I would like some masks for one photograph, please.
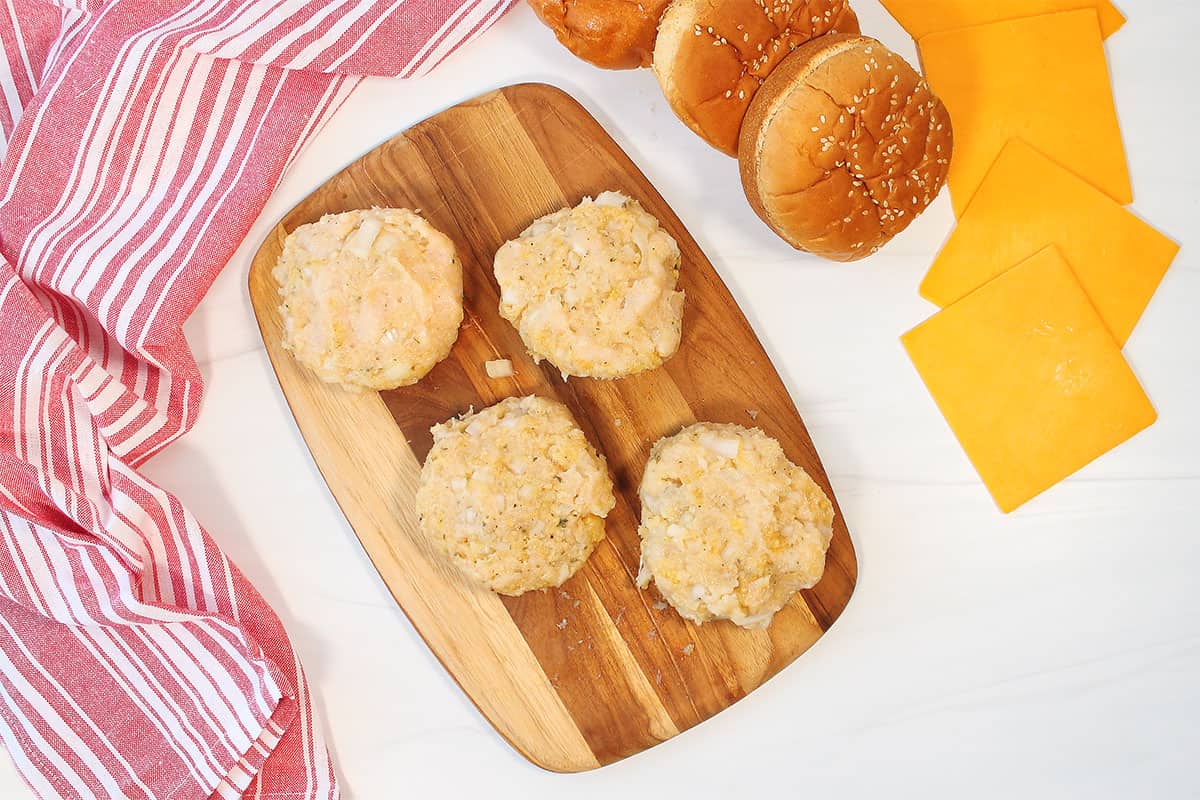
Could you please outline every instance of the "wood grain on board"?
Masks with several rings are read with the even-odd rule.
[[[659,743],[729,707],[805,652],[841,614],[854,588],[857,570],[854,550],[839,510],[823,581],[785,606],[767,631],[744,631],[724,621],[698,626],[683,620],[653,592],[635,587],[639,556],[637,489],[650,448],[657,439],[697,420],[756,425],[781,442],[790,459],[804,467],[837,504],[816,451],[793,402],[742,312],[683,224],[627,156],[578,103],[550,85],[524,84],[505,88],[450,108],[386,142],[341,171],[286,215],[258,251],[249,274],[250,293],[268,352],[295,419],[330,489],[386,584],[436,656],[505,739],[537,765],[556,771],[578,771],[608,764]],[[419,530],[413,503],[421,462],[431,446],[430,426],[473,407],[477,409],[511,395],[534,393],[567,404],[590,440],[607,456],[618,501],[607,522],[607,537],[577,575],[559,588],[507,599],[473,586],[433,549]],[[417,385],[389,392],[356,394],[319,382],[282,350],[278,292],[270,274],[288,232],[325,214],[375,206],[413,207],[454,240],[464,267],[465,321],[452,354]],[[621,380],[561,379],[551,364],[534,365],[513,328],[500,317],[491,260],[498,247],[540,216],[606,190],[619,190],[639,200],[678,241],[682,255],[680,285],[686,296],[682,344],[677,354],[659,369]],[[496,357],[513,360],[513,378],[488,379],[483,363]]]

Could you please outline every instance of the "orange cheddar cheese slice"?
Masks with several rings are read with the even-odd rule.
[[[918,42],[928,82],[949,109],[956,142],[947,180],[956,214],[961,214],[1006,142],[1019,137],[1124,205],[1133,198],[1096,12],[1091,8],[932,33]]]
[[[931,33],[962,27],[1079,9],[1092,8],[1097,12],[1103,36],[1108,38],[1126,23],[1123,14],[1109,0],[881,0],[882,4],[904,29],[916,40]]]
[[[1010,140],[986,176],[921,285],[922,296],[940,306],[948,306],[1016,264],[1052,244],[1061,252],[1114,337],[1125,344],[1180,247],[1098,190],[1044,156],[1021,140]]]
[[[945,309],[902,337],[903,343],[932,396],[1001,510],[1010,512],[1153,423],[1157,416],[1118,346],[1061,255],[1053,248],[1047,248]]]

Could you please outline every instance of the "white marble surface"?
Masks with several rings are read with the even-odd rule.
[[[361,88],[295,165],[251,234],[186,328],[209,387],[196,430],[149,465],[151,475],[183,499],[280,612],[310,672],[347,798],[617,796],[658,791],[689,798],[791,794],[1004,797],[1200,797],[1194,759],[1200,740],[1200,414],[1200,258],[1193,242],[1200,210],[1200,158],[1193,142],[1200,120],[1193,80],[1200,7],[1171,0],[1123,0],[1131,21],[1108,45],[1139,213],[1185,244],[1126,352],[1160,412],[1158,424],[1011,516],[998,513],[903,353],[896,337],[932,312],[915,287],[953,222],[947,196],[884,252],[862,264],[836,265],[797,255],[768,233],[744,204],[734,163],[694,139],[670,113],[649,72],[599,72],[567,56],[523,6],[428,78],[406,83],[376,79]],[[266,230],[291,206],[356,155],[439,109],[495,86],[529,80],[555,83],[576,95],[638,163],[694,233],[747,312],[792,391],[826,464],[854,538],[862,570],[857,591],[842,620],[808,654],[751,697],[698,728],[616,766],[574,777],[548,774],[523,761],[491,729],[432,657],[388,594],[332,500],[297,433],[263,350],[244,287],[248,262]],[[857,0],[864,29],[912,58],[913,44],[873,0]],[[0,798],[29,796],[7,759],[0,759]]]

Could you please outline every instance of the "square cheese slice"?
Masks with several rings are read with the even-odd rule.
[[[1156,421],[1156,414],[1114,340],[1062,257],[1049,247],[945,309],[902,337],[903,343],[932,396],[1001,510],[1010,512]]]
[[[1096,12],[1091,8],[932,33],[918,41],[927,81],[948,107],[953,125],[954,150],[947,180],[956,214],[961,214],[1008,139],[1019,137],[1124,205],[1133,198]]]
[[[1108,37],[1124,26],[1125,17],[1109,0],[881,0],[882,4],[904,29],[916,40],[931,33],[962,27],[1092,7],[1097,12],[1103,36]]]
[[[1123,345],[1129,337],[1180,247],[1103,193],[1044,156],[1021,140],[1010,140],[986,176],[921,285],[921,296],[945,308],[1006,270],[1051,244],[1063,255],[1114,337]]]

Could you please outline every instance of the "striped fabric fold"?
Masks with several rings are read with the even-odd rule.
[[[415,76],[428,70],[499,17],[512,0],[190,0],[0,0],[0,518],[0,738],[36,797],[47,798],[336,798],[337,786],[300,665],[278,618],[186,507],[135,469],[194,425],[203,384],[181,330],[185,321],[246,234],[288,165],[365,75]]]

